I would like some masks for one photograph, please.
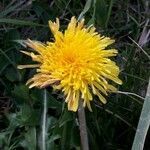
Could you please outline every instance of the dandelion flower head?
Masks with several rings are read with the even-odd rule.
[[[84,24],[84,19],[77,21],[75,17],[72,17],[67,29],[61,32],[59,28],[60,28],[59,20],[57,17],[56,22],[49,21],[49,26],[54,36],[54,40],[50,42],[46,42],[46,44],[36,41],[27,40],[25,43],[27,46],[33,49],[33,52],[21,51],[32,58],[32,60],[36,62],[36,64],[28,65],[19,65],[18,67],[19,69],[30,68],[36,68],[36,74],[32,78],[27,81],[27,85],[29,85],[29,88],[36,87],[43,88],[51,85],[54,89],[58,89],[64,92],[65,100],[68,106],[68,110],[77,111],[79,102],[79,100],[83,100],[83,107],[87,106],[91,110],[90,102],[93,100],[93,96],[95,95],[99,98],[101,102],[105,104],[106,100],[103,96],[108,94],[108,92],[114,91],[117,89],[112,85],[108,82],[111,80],[118,84],[122,84],[122,81],[118,78],[119,72],[119,68],[114,61],[109,58],[117,55],[117,50],[108,48],[107,50],[106,48],[115,41],[107,37],[98,34],[93,26],[86,27]]]

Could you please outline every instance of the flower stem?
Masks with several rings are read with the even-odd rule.
[[[86,124],[85,111],[83,105],[83,103],[80,99],[79,101],[78,116],[79,122],[80,136],[81,142],[82,150],[89,150],[88,139],[87,131]]]
[[[45,88],[44,91],[44,96],[43,94],[44,98],[43,105],[43,110],[42,123],[42,144],[41,142],[42,146],[41,144],[41,150],[46,150],[46,126],[47,112],[47,93]]]

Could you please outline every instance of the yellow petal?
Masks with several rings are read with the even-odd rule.
[[[49,21],[48,24],[49,22],[49,26],[51,30],[53,33],[54,34],[56,34],[59,30],[60,25],[59,20],[60,19],[56,18],[56,22]]]
[[[32,65],[18,65],[17,68],[19,69],[32,68],[36,68],[41,66],[38,64],[34,64]]]

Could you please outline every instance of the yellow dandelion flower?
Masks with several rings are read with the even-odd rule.
[[[26,45],[36,51],[34,52],[21,51],[25,54],[31,57],[33,61],[38,63],[31,65],[19,65],[18,67],[19,69],[30,68],[36,68],[37,73],[33,77],[27,81],[27,85],[29,85],[29,88],[36,87],[43,88],[47,86],[51,86],[55,89],[58,89],[64,92],[65,97],[65,101],[68,105],[68,110],[77,111],[78,107],[79,99],[83,100],[83,107],[87,106],[91,111],[90,101],[94,100],[93,99],[93,95],[97,95],[101,102],[105,104],[106,100],[103,95],[107,95],[108,91],[114,91],[117,89],[108,83],[110,79],[118,84],[122,84],[122,81],[118,77],[119,69],[115,62],[114,62],[108,58],[116,55],[118,50],[112,49],[106,49],[106,47],[115,41],[107,37],[102,36],[96,32],[94,27],[92,26],[86,28],[84,24],[84,19],[78,22],[75,17],[72,17],[67,29],[62,33],[59,29],[60,25],[59,23],[59,19],[56,19],[56,22],[49,21],[49,26],[54,36],[54,41],[44,44],[40,42],[36,41],[27,40]]]

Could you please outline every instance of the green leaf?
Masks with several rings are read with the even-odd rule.
[[[9,63],[6,58],[4,58],[1,54],[0,57],[0,76],[6,68],[9,64]]]
[[[30,127],[32,128],[29,128],[27,132],[25,134],[26,146],[28,149],[29,150],[36,150],[37,149],[36,146],[37,145],[36,140],[36,128],[34,127]]]
[[[5,142],[6,137],[6,133],[5,132],[1,132],[0,135],[0,149],[2,147]]]
[[[48,18],[52,18],[52,15],[55,15],[53,14],[55,12],[53,10],[53,13],[52,13],[52,9],[54,8],[47,7],[49,6],[45,4],[41,1],[37,2],[35,1],[33,5],[33,12],[34,10],[36,14],[40,19],[41,17],[42,21],[48,23],[46,22],[50,19]]]
[[[76,126],[74,125],[71,130],[71,139],[70,143],[72,146],[77,148],[80,147],[80,137],[79,130],[79,126]]]
[[[49,27],[46,25],[44,25],[36,23],[29,21],[15,19],[11,19],[1,18],[0,21],[0,23],[12,24],[15,25],[28,26],[32,26],[45,27]]]
[[[110,0],[109,7],[107,13],[107,17],[105,23],[105,28],[107,28],[109,20],[111,13],[112,8],[114,0]]]
[[[13,67],[8,67],[6,71],[5,72],[5,76],[10,82],[19,81],[20,80],[20,76],[19,78],[17,72],[16,74],[16,69],[12,68]]]
[[[9,30],[5,33],[3,37],[4,45],[6,47],[12,47],[14,44],[13,40],[21,39],[20,38],[20,32],[19,34],[18,30],[15,29],[11,29]],[[15,44],[16,44],[16,43],[15,42]]]
[[[55,117],[51,116],[47,118],[47,124],[48,130],[50,130],[56,126],[57,119]]]
[[[20,124],[20,122],[17,118],[17,114],[15,113],[10,113],[12,114],[7,114],[7,118],[9,122],[9,125],[7,129],[6,128],[7,133],[11,133],[15,131],[15,130]]]
[[[61,110],[62,106],[62,103],[60,102],[53,96],[49,93],[48,94],[48,108],[52,108],[56,109]]]
[[[25,3],[23,1],[21,2],[9,7],[6,8],[8,9],[3,10],[5,11],[0,12],[0,18],[1,18],[12,12],[16,9],[18,8],[16,7],[18,7],[23,3]]]
[[[7,59],[7,61],[11,64],[12,64],[13,67],[17,69],[16,64],[12,61],[14,60],[11,60],[7,54],[2,50],[0,48],[0,54]]]
[[[143,106],[140,118],[137,129],[134,140],[132,148],[132,150],[143,150],[144,146],[145,139],[148,131],[148,129],[150,125],[150,81],[149,79],[149,83],[146,96]]]
[[[56,140],[61,138],[62,137],[58,134],[57,134],[50,136],[50,137],[48,141],[48,145],[49,144],[55,141]]]
[[[96,20],[99,26],[100,25],[102,27],[104,27],[107,19],[107,5],[105,0],[97,0],[96,5]]]
[[[96,0],[94,0],[93,3],[93,11],[92,18],[88,21],[87,26],[94,25],[95,23],[95,18],[96,6]]]
[[[20,81],[21,79],[21,75],[18,70],[16,66],[17,66],[15,61],[13,60],[11,56],[14,56],[15,57],[13,53],[11,51],[11,55],[10,57],[7,53],[6,55],[6,52],[0,49],[0,52],[1,56],[5,57],[3,58],[5,62],[6,61],[9,62],[13,67],[13,69],[9,70],[6,69],[6,73],[5,71],[6,75],[6,78],[7,76],[9,80],[12,81]],[[12,74],[14,76],[11,76],[11,72]],[[8,65],[7,63],[6,67]]]
[[[14,90],[12,92],[13,97],[17,100],[18,103],[22,103],[31,101],[31,99],[29,93],[29,88],[27,86],[23,85],[18,85],[20,86],[15,86]]]
[[[66,123],[63,127],[63,129],[61,141],[61,148],[62,150],[69,149],[70,149],[69,144],[70,146],[70,138],[69,139],[67,135],[69,135],[69,137],[72,137],[70,136],[71,130],[70,132],[71,127],[68,126],[68,123]],[[70,123],[70,122],[69,121],[69,123]]]
[[[74,116],[72,112],[68,111],[68,109],[66,109],[62,115],[59,121],[59,127],[61,127],[66,123],[69,121],[73,120]]]
[[[31,107],[31,106],[24,104],[21,108],[21,110],[20,110],[18,118],[20,118],[21,124],[24,125],[32,126],[39,125],[40,121],[39,123],[40,119],[40,114],[39,110],[36,110]]]
[[[91,8],[92,4],[92,0],[87,0],[83,10],[80,14],[78,18],[78,20],[81,20],[84,16],[87,11]]]
[[[47,99],[48,99],[47,103],[47,107],[50,108],[58,110],[56,111],[61,111],[62,105],[62,103],[55,98],[51,93],[47,91]],[[39,104],[40,106],[43,102],[43,95],[41,90],[36,88],[32,90],[30,95],[33,101],[40,103]]]

